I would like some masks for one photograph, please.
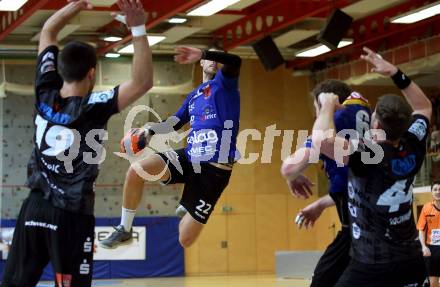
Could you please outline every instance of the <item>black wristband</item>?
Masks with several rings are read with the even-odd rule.
[[[207,50],[202,50],[202,55],[201,59],[206,59],[206,56]]]
[[[401,90],[406,89],[411,83],[412,82],[410,78],[406,75],[399,69],[397,73],[391,77],[397,87]]]

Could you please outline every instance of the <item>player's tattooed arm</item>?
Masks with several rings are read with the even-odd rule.
[[[41,31],[39,42],[39,54],[43,52],[47,47],[58,44],[57,37],[59,33],[67,24],[70,20],[83,10],[88,9],[93,9],[93,7],[89,0],[70,0],[68,4],[64,7],[52,15],[45,23]]]

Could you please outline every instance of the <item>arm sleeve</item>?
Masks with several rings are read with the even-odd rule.
[[[420,214],[417,224],[417,228],[419,231],[423,231],[426,230],[426,206],[425,204]]]
[[[54,89],[59,91],[62,87],[63,83],[63,79],[59,74],[57,68],[59,50],[57,46],[49,46],[38,56],[37,63],[36,71],[35,88],[37,95],[43,90]]]
[[[242,61],[240,57],[236,55],[230,54],[223,52],[204,50],[203,53],[202,59],[217,62],[223,64],[222,73],[226,78],[237,78],[239,77]]]
[[[111,90],[96,92],[91,93],[89,97],[86,100],[86,109],[93,115],[99,117],[105,124],[109,120],[112,115],[119,113],[118,103],[119,87],[118,86]]]

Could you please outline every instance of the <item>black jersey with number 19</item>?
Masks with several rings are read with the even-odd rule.
[[[350,156],[349,167],[348,203],[352,236],[352,258],[362,263],[371,264],[391,263],[421,256],[421,246],[418,240],[418,234],[413,217],[412,208],[413,195],[412,188],[415,176],[421,168],[426,152],[426,143],[429,120],[420,115],[415,115],[410,127],[401,139],[397,147],[384,143],[379,144],[383,151],[383,157],[378,164],[366,164],[366,158],[372,158],[381,154],[365,148]]]
[[[36,98],[36,111],[35,122],[36,128],[34,148],[28,166],[28,186],[33,190],[42,190],[45,198],[51,202],[53,206],[69,211],[84,214],[93,214],[94,202],[94,184],[97,177],[99,164],[102,160],[102,142],[105,138],[107,122],[112,115],[118,112],[118,87],[108,91],[91,93],[85,97],[74,97],[64,98],[59,94],[63,84],[63,80],[57,71],[57,59],[59,51],[56,46],[50,46],[40,54],[38,59],[35,88]]]

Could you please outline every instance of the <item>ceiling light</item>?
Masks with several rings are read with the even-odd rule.
[[[176,24],[181,24],[187,22],[187,19],[185,18],[180,18],[174,17],[176,18],[172,18],[168,20],[169,23]]]
[[[241,0],[211,0],[205,4],[193,10],[186,15],[193,16],[210,16],[240,1]]]
[[[123,39],[121,37],[113,36],[106,36],[108,37],[104,37],[103,40],[109,42],[117,42]]]
[[[417,22],[437,15],[440,14],[440,3],[438,2],[420,8],[398,16],[391,19],[392,24],[393,23],[404,24],[409,24]]]
[[[296,57],[315,57],[319,55],[324,54],[331,51],[327,46],[320,44],[317,45],[309,48],[308,48],[296,54]],[[351,40],[343,40],[339,43],[338,48],[341,48],[352,44],[354,42]]]
[[[150,47],[153,46],[166,39],[166,37],[164,36],[148,36],[148,39]],[[134,52],[134,48],[133,44],[130,44],[119,50],[118,52],[122,54],[133,54]]]
[[[0,3],[0,11],[16,11],[20,9],[28,0],[1,0]]]
[[[104,55],[106,56],[104,57],[109,58],[119,58],[121,55],[118,53],[108,53]]]

